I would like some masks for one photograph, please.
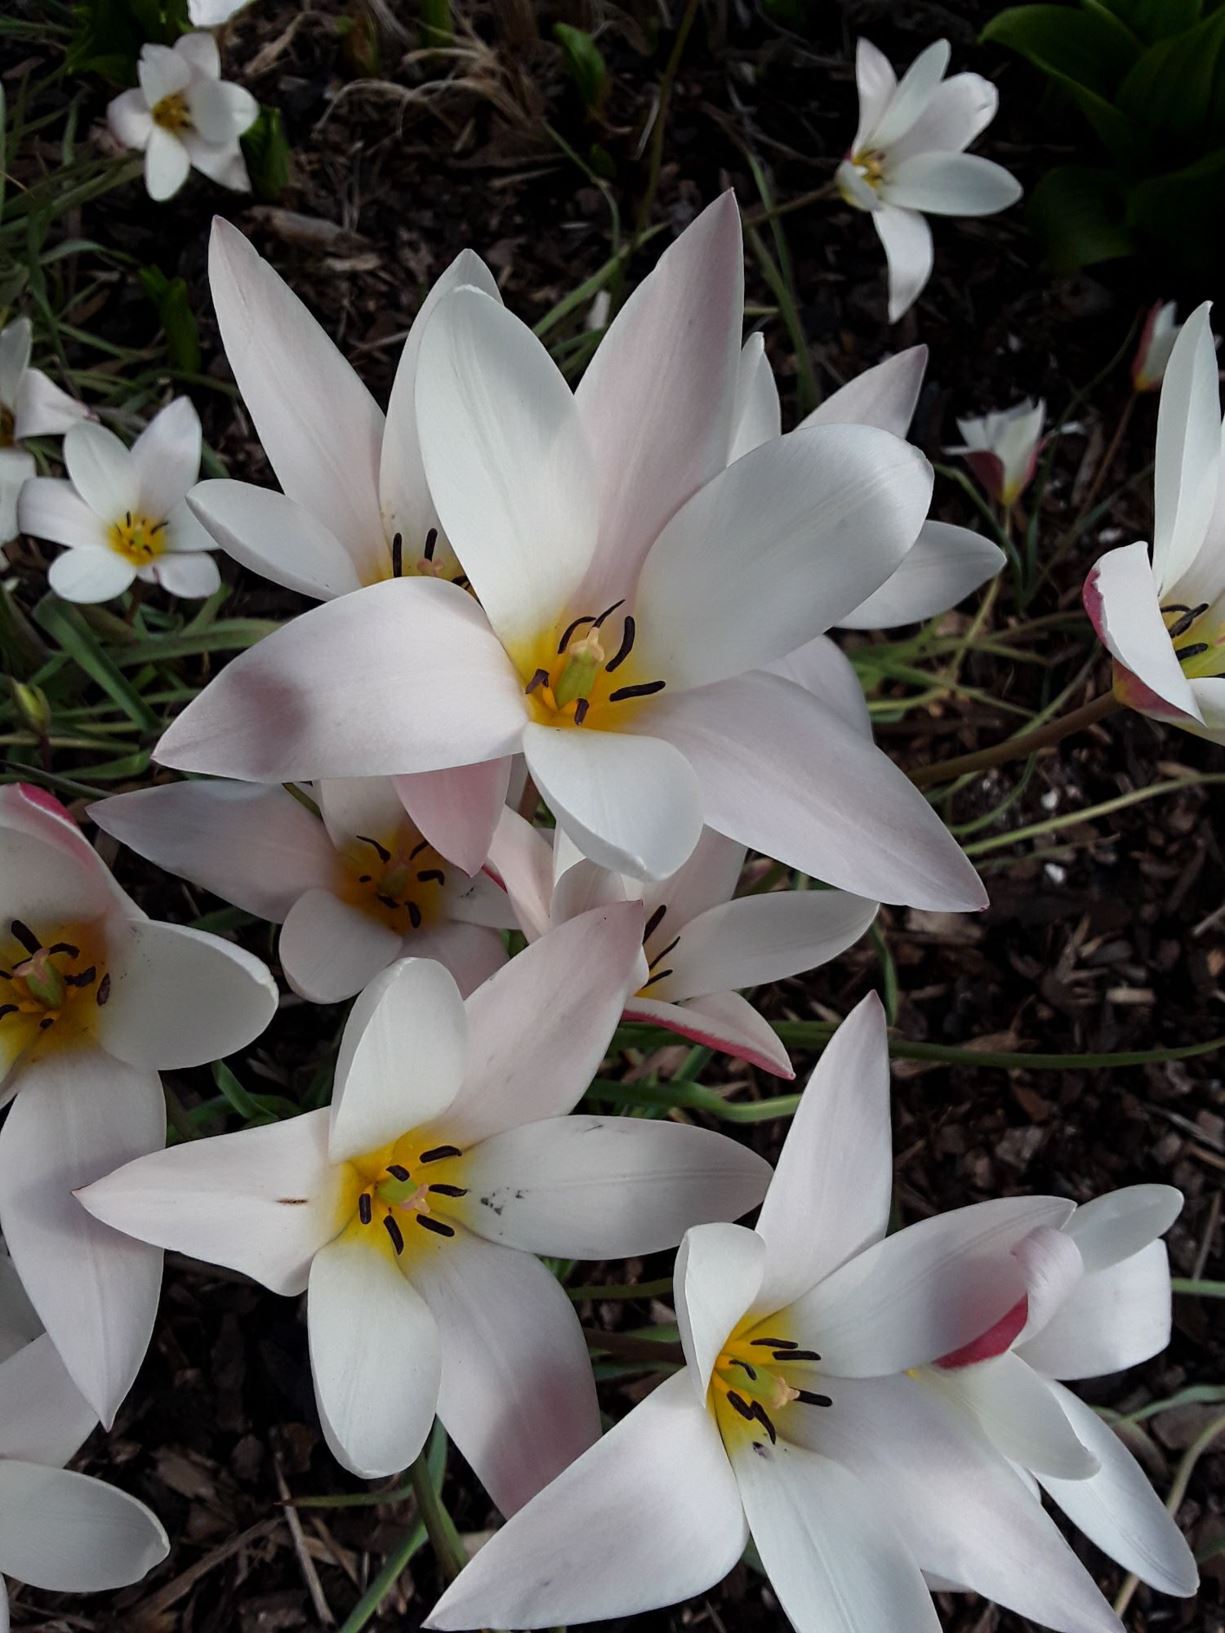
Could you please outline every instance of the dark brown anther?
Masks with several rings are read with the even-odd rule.
[[[401,1182],[407,1182],[411,1176],[409,1170],[400,1164],[388,1164],[387,1171],[392,1177]]]
[[[586,624],[594,624],[595,620],[590,614],[575,619],[567,626],[558,644],[558,654],[561,655],[565,653],[569,643],[577,629]]]
[[[111,990],[111,977],[108,972],[102,979],[96,992],[96,1003],[100,1008],[108,1002]]]
[[[438,536],[438,528],[431,527],[427,533],[423,552],[424,560],[433,562]]]
[[[125,514],[125,523],[130,528],[132,524],[132,514],[129,509]]]
[[[832,1405],[832,1399],[827,1395],[821,1394],[806,1390],[799,1390],[796,1398],[802,1403],[820,1407],[828,1407]]]
[[[626,659],[632,650],[636,634],[636,622],[632,615],[627,614],[624,619],[622,643],[615,654],[606,665],[607,672],[614,672]]]
[[[391,860],[391,853],[388,848],[375,838],[359,834],[355,836],[359,841],[372,847],[382,862],[386,863]]]
[[[678,935],[664,948],[654,955],[648,966],[649,970],[654,970],[655,966],[665,957],[673,951],[679,943],[680,935]]]
[[[67,942],[59,942],[52,945],[48,950],[51,955],[63,954],[71,958],[80,957],[80,948]]]
[[[599,629],[610,615],[624,604],[624,598],[620,598],[606,609],[593,620],[593,629]]]
[[[732,1357],[730,1364],[734,1366],[741,1368],[751,1380],[755,1381],[758,1375],[756,1370],[746,1361],[738,1357]]]
[[[11,1003],[0,1005],[0,1022],[11,1013],[18,1013],[18,1005]]]
[[[372,1222],[373,1212],[371,1196],[367,1192],[363,1192],[358,1198],[358,1213],[361,1224],[366,1227]]]
[[[752,1404],[751,1416],[759,1422],[766,1430],[772,1445],[777,1443],[777,1433],[772,1421],[761,1402],[755,1400]]]
[[[669,967],[651,974],[640,990],[644,992],[647,987],[656,982],[661,981],[674,973],[673,968]]]
[[[364,884],[372,881],[372,875],[368,874],[363,874],[358,877],[358,882]]]
[[[729,1390],[727,1398],[734,1410],[748,1421],[754,1421],[756,1416],[754,1410],[744,1398],[736,1392]]]
[[[419,1160],[422,1164],[449,1158],[462,1156],[461,1149],[451,1145],[444,1145],[421,1153]]]
[[[404,1239],[399,1224],[390,1213],[383,1216],[383,1222],[398,1257],[404,1250]]]
[[[39,1023],[39,1027],[40,1031],[47,1031],[54,1023],[54,1018],[51,1016],[45,1016]]]
[[[444,886],[446,878],[445,873],[442,869],[428,869],[418,872],[417,877],[418,881],[424,883],[436,883]]]
[[[1175,649],[1175,656],[1181,661],[1198,656],[1210,650],[1210,643],[1202,642]]]
[[[574,718],[575,724],[581,726],[584,722],[590,707],[589,699],[585,698],[579,698],[576,702],[575,713]]]
[[[666,904],[660,904],[653,912],[648,919],[644,929],[643,940],[644,944],[648,941],[663,920],[667,910]]]
[[[410,851],[408,860],[411,862],[422,852],[429,848],[429,840],[423,839]]]
[[[821,1360],[821,1355],[814,1350],[802,1349],[792,1344],[784,1350],[775,1353],[773,1359],[786,1362],[801,1361],[817,1362]]]
[[[85,970],[76,974],[63,975],[65,985],[73,987],[85,987],[93,983],[97,976],[96,966],[91,965]]]
[[[543,668],[537,668],[524,690],[528,695],[538,688],[549,683],[549,672]]]
[[[415,1214],[417,1224],[431,1232],[446,1237],[454,1237],[456,1233],[454,1227],[427,1214]]]
[[[428,1186],[429,1192],[452,1198],[462,1198],[468,1194],[467,1188],[447,1183],[438,1183]]]
[[[662,691],[666,685],[665,680],[659,679],[654,681],[623,687],[612,692],[609,697],[610,703],[653,695]]]
[[[1181,610],[1184,614],[1169,629],[1168,633],[1172,638],[1176,638],[1187,632],[1200,616],[1207,611],[1210,603],[1203,603],[1194,607],[1185,607],[1173,606],[1163,609],[1163,611]]]
[[[793,1350],[799,1347],[794,1341],[769,1337],[762,1337],[749,1341],[753,1347],[766,1347],[775,1350]]]
[[[31,957],[41,950],[41,943],[30,928],[21,920],[15,919],[10,922],[11,933]]]
[[[398,530],[393,537],[391,547],[393,577],[398,578],[402,576],[403,566],[403,535]]]
[[[407,909],[411,925],[414,930],[420,930],[422,922],[422,915],[420,909],[416,903],[410,900],[405,904]]]
[[[454,578],[451,582],[462,589],[468,589],[470,581],[467,575],[461,573]]]

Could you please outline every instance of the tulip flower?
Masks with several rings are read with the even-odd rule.
[[[145,183],[150,198],[160,203],[179,191],[192,167],[220,185],[233,191],[250,192],[250,180],[238,139],[259,117],[259,104],[247,89],[220,79],[220,56],[215,38],[204,30],[183,34],[172,47],[148,42],[142,48],[138,65],[139,86],[123,91],[108,106],[107,117],[112,135],[122,146],[145,153]]]
[[[0,929],[0,1103],[13,1102],[0,1135],[0,1226],[24,1285],[76,1385],[108,1427],[147,1349],[160,1288],[161,1255],[98,1224],[73,1200],[72,1191],[130,1159],[164,1145],[165,1107],[159,1071],[208,1063],[246,1045],[265,1029],[277,1006],[276,986],[261,962],[220,937],[149,919],[121,889],[59,802],[34,787],[13,784],[0,789],[0,875],[5,920]]]
[[[588,862],[558,828],[550,839],[510,809],[504,812],[491,849],[489,866],[505,886],[529,942],[600,901],[642,901],[645,917],[643,946],[624,1018],[659,1026],[788,1079],[795,1077],[790,1060],[772,1027],[736,989],[784,979],[830,961],[862,936],[876,915],[878,904],[838,891],[808,890],[770,891],[732,899],[747,856],[744,847],[707,828],[690,858],[675,875],[651,887]]]
[[[1107,1423],[1058,1381],[1094,1378],[1139,1364],[1166,1348],[1171,1327],[1171,1289],[1167,1253],[1159,1238],[1181,1211],[1182,1194],[1167,1185],[1136,1185],[1082,1205],[1061,1228],[1040,1227],[1011,1251],[1027,1292],[1004,1317],[965,1346],[924,1369],[924,1379],[987,1435],[1003,1456],[1026,1471],[1098,1547],[1159,1591],[1187,1597],[1197,1591],[1198,1575],[1192,1552],[1138,1463]]]
[[[203,439],[198,414],[188,398],[177,398],[156,414],[129,450],[111,430],[93,423],[76,424],[65,434],[63,452],[68,479],[35,477],[25,484],[18,500],[18,523],[23,531],[68,547],[51,565],[48,577],[52,589],[67,601],[91,603],[109,600],[129,589],[134,580],[156,584],[175,595],[200,599],[216,591],[221,580],[211,554],[214,542],[188,510],[183,499],[198,475]]]
[[[1114,658],[1114,695],[1124,705],[1213,741],[1225,743],[1225,486],[1222,482],[1222,431],[1216,356],[1209,321],[1210,304],[1206,302],[1192,313],[1174,343],[1159,401],[1154,490],[1154,526],[1151,561],[1147,543],[1137,542],[1108,551],[1091,569],[1084,587],[1084,604],[1100,639]]]
[[[986,492],[1006,509],[1011,508],[1032,479],[1043,444],[1044,402],[1027,399],[1007,410],[991,412],[979,418],[958,419],[957,424],[964,441],[963,445],[949,448],[947,452],[963,456]]]
[[[981,884],[933,811],[889,761],[794,685],[760,670],[837,622],[887,578],[913,543],[926,512],[932,474],[920,455],[889,434],[867,426],[819,426],[776,439],[728,466],[739,359],[742,264],[738,211],[728,195],[690,227],[614,321],[575,397],[538,339],[502,306],[474,287],[453,290],[440,300],[423,338],[417,373],[417,423],[431,495],[477,598],[434,578],[392,579],[315,608],[228,666],[176,721],[157,749],[164,764],[267,782],[310,776],[392,775],[479,763],[523,751],[537,786],[572,840],[601,867],[662,880],[684,864],[705,824],[807,873],[865,896],[963,909],[984,902]],[[649,367],[656,389],[645,401],[639,386]]]
[[[784,1613],[800,1633],[939,1632],[923,1571],[973,1585],[1046,1626],[1086,1633],[1120,1633],[1120,1626],[1042,1508],[986,1439],[907,1372],[965,1341],[1008,1310],[1024,1287],[1008,1251],[1040,1225],[1061,1225],[1072,1206],[1050,1197],[981,1203],[921,1222],[886,1238],[892,1188],[884,1011],[872,995],[843,1023],[804,1092],[754,1230],[716,1223],[690,1229],[676,1261],[676,1306],[686,1364],[497,1532],[447,1590],[424,1624],[433,1629],[535,1628],[621,1618],[706,1591],[738,1562],[750,1535]],[[916,1548],[908,1539],[912,1517],[924,1519]]]
[[[63,1468],[96,1426],[97,1416],[74,1383],[23,1290],[10,1259],[0,1245],[0,1629],[8,1630],[8,1602],[3,1577],[9,1575],[33,1586],[56,1592],[86,1593],[118,1588],[138,1581],[169,1553],[168,1539],[159,1521],[142,1503],[99,1480]]]
[[[1131,376],[1134,390],[1139,393],[1157,390],[1161,386],[1174,343],[1182,327],[1175,322],[1177,307],[1175,302],[1164,303],[1157,301],[1147,314],[1131,369]]]
[[[920,622],[950,609],[1001,569],[1006,558],[996,544],[967,528],[928,519],[896,570],[872,595],[840,620],[842,628],[867,630]],[[905,438],[922,386],[928,353],[927,346],[912,347],[867,370],[836,391],[802,421],[800,425],[868,424]],[[742,356],[735,415],[734,457],[738,457],[781,433],[781,413],[777,389],[759,333],[747,341]]]
[[[642,940],[641,906],[621,903],[586,914],[537,941],[464,1001],[448,973],[430,960],[402,960],[378,977],[355,1003],[342,1038],[332,1107],[276,1124],[181,1146],[129,1164],[80,1194],[91,1214],[137,1237],[236,1268],[282,1294],[306,1291],[310,1354],[320,1417],[329,1446],[349,1470],[372,1479],[403,1469],[419,1452],[436,1413],[499,1507],[511,1513],[596,1439],[600,1423],[585,1343],[572,1304],[536,1253],[572,1258],[619,1258],[673,1246],[691,1221],[734,1218],[760,1201],[769,1172],[762,1158],[722,1136],[679,1123],[568,1114],[584,1093],[615,1028]]]
[[[943,80],[951,49],[947,40],[936,41],[921,53],[899,83],[886,57],[865,39],[859,39],[855,58],[860,120],[852,147],[836,172],[836,186],[846,202],[870,214],[885,251],[889,278],[889,322],[896,322],[916,300],[931,275],[933,257],[931,233],[926,214],[971,217],[994,214],[1017,202],[1022,190],[1012,175],[996,163],[963,151],[992,121],[999,101],[994,85],[976,74],[964,73]]]
[[[18,536],[17,501],[22,486],[36,471],[34,456],[21,446],[26,438],[61,434],[82,419],[91,418],[91,411],[55,385],[43,371],[29,367],[32,339],[31,323],[27,318],[19,318],[0,331],[0,546]]]
[[[405,955],[436,959],[448,968],[465,996],[505,962],[503,939],[496,932],[517,922],[505,894],[487,877],[469,878],[438,855],[408,819],[389,778],[321,783],[311,790],[320,810],[317,817],[287,789],[226,781],[185,781],[115,796],[92,805],[89,814],[98,826],[149,860],[261,918],[281,925],[278,951],[287,982],[300,996],[320,1004],[351,998],[392,962]]]

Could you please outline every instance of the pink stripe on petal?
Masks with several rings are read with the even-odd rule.
[[[1008,1312],[982,1334],[961,1347],[936,1360],[934,1364],[942,1370],[951,1371],[993,1359],[1007,1352],[1024,1328],[1028,1319],[1028,1298],[1024,1295]]]

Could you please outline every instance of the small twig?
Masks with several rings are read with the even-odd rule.
[[[1105,692],[1081,707],[1031,732],[1023,733],[1000,744],[939,763],[917,768],[909,773],[911,780],[920,788],[984,770],[1036,753],[1093,724],[1122,707],[1112,693]]]
[[[283,1513],[300,1569],[318,1621],[323,1628],[336,1626],[335,1618],[326,1599],[316,1568],[309,1552],[298,1514],[291,1502],[289,1488],[285,1479],[279,1452],[273,1449],[273,1464],[278,1491],[284,1505]]]
[[[1171,1516],[1175,1517],[1184,1499],[1194,1470],[1200,1458],[1225,1431],[1225,1415],[1213,1420],[1189,1446],[1178,1466],[1165,1506]],[[1139,1583],[1139,1577],[1130,1572],[1122,1586],[1113,1606],[1116,1615],[1121,1617],[1128,1606]]]

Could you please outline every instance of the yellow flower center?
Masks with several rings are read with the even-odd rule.
[[[423,576],[449,581],[466,590],[472,589],[466,576],[462,571],[453,553],[445,542],[440,542],[438,528],[428,529],[420,554],[414,555],[411,546],[407,548],[403,533],[397,531],[392,538],[386,554],[366,582],[370,584],[393,578]]]
[[[732,1332],[714,1367],[707,1400],[726,1445],[747,1438],[760,1444],[786,1438],[786,1415],[793,1407],[830,1407],[831,1397],[810,1388],[820,1355],[785,1335],[784,1322],[776,1315],[761,1321],[745,1321]]]
[[[15,417],[13,411],[6,405],[0,402],[0,448],[9,448],[15,444]]]
[[[850,154],[847,162],[861,180],[874,192],[878,192],[884,179],[884,154],[875,151],[866,150]],[[868,208],[847,182],[844,175],[835,175],[835,183],[844,202],[861,209]]]
[[[437,922],[443,917],[448,863],[408,824],[382,837],[361,835],[340,855],[344,874],[340,890],[344,899],[403,936]]]
[[[99,924],[56,927],[39,934],[23,921],[14,919],[9,924],[10,943],[0,951],[0,1054],[7,1062],[34,1047],[40,1055],[52,1046],[62,1047],[93,1035],[98,1011],[110,998],[111,979],[105,968],[105,940]]]
[[[1191,605],[1180,603],[1168,603],[1161,608],[1178,659],[1187,677],[1191,679],[1218,676],[1225,672],[1225,625],[1221,621],[1219,611],[1210,603]]]
[[[350,1162],[343,1210],[348,1222],[344,1230],[397,1259],[455,1237],[460,1226],[454,1205],[469,1193],[460,1182],[463,1152],[456,1146],[443,1143],[425,1144],[414,1130],[385,1147]]]
[[[634,617],[627,612],[621,616],[619,641],[607,635],[610,621],[625,603],[618,601],[601,613],[573,618],[562,630],[555,626],[511,656],[523,680],[535,721],[555,727],[584,725],[607,730],[623,729],[642,700],[664,691],[664,679],[641,679],[632,659],[636,630]]]
[[[151,110],[151,116],[155,124],[170,132],[175,133],[192,128],[193,121],[184,95],[180,92],[174,92],[161,99]]]
[[[164,552],[166,545],[166,520],[156,520],[128,511],[122,520],[112,524],[108,531],[108,542],[111,548],[134,566],[139,567],[147,566]]]

